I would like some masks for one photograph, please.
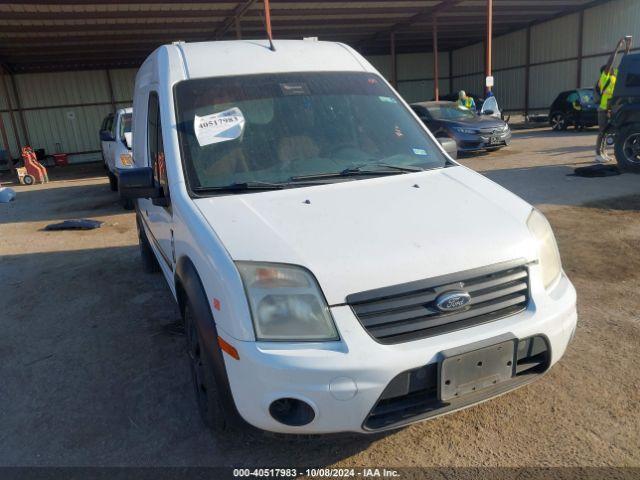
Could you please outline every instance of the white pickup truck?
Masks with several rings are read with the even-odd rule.
[[[118,191],[118,180],[120,172],[124,169],[132,168],[133,164],[131,152],[132,142],[132,108],[122,108],[113,113],[106,116],[103,121],[100,130],[100,136],[102,155],[105,167],[109,180],[110,187],[112,191]],[[124,200],[124,204],[125,208],[133,208],[132,200]]]
[[[562,269],[554,235],[545,217],[526,202],[481,175],[454,162],[399,95],[363,57],[344,44],[312,41],[275,41],[275,51],[263,40],[173,44],[160,47],[148,57],[135,77],[133,169],[120,173],[121,194],[136,199],[141,254],[145,269],[162,271],[183,315],[197,403],[205,423],[215,429],[248,424],[264,430],[286,433],[375,432],[391,429],[473,405],[537,379],[563,356],[576,328],[576,292]]]

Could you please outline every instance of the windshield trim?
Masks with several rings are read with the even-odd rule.
[[[180,161],[185,187],[190,198],[197,199],[231,195],[240,195],[285,190],[292,188],[300,188],[354,181],[364,181],[389,175],[352,176],[340,178],[339,181],[317,182],[319,181],[296,182],[281,189],[270,189],[266,190],[252,189],[237,191],[231,191],[222,189],[218,192],[212,191],[205,193],[199,193],[191,186],[191,178],[188,172],[188,167],[185,162],[184,146],[180,139],[180,134],[177,127],[178,123],[178,113],[180,109],[178,103],[177,89],[179,85],[192,80],[211,80],[223,78],[230,78],[239,76],[246,77],[252,77],[269,74],[272,72],[262,72],[257,73],[238,75],[220,75],[192,78],[186,78],[174,83],[171,89],[173,100],[173,116],[172,120],[175,126],[175,133],[179,149]],[[413,120],[416,125],[423,130],[436,149],[442,154],[444,161],[443,165],[412,172],[403,172],[407,175],[434,171],[460,165],[451,159],[426,126],[417,116],[410,106],[388,82],[377,70],[373,72],[364,70],[341,70],[321,71],[325,73],[348,74],[367,74],[372,75],[389,87],[389,94],[393,96],[397,103]],[[278,73],[294,75],[314,73],[307,71],[290,71]]]

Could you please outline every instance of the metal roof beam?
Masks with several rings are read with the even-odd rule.
[[[61,10],[49,12],[26,12],[2,11],[1,16],[2,20],[42,20],[46,21],[100,19],[143,18],[147,19],[160,18],[173,18],[171,19],[214,17],[225,18],[235,15],[235,9],[180,9],[158,10],[150,8],[142,10],[133,10],[81,11],[75,11]],[[323,8],[277,8],[279,4],[272,5],[272,17],[302,17],[336,15],[390,15],[407,16],[415,13],[415,8],[404,6],[397,6],[387,3],[380,6],[374,2],[367,11],[361,8],[345,7],[339,4],[330,4]],[[252,12],[248,12],[246,16],[253,16]]]
[[[245,0],[244,2],[240,2],[236,7],[231,15],[229,15],[215,31],[214,36],[215,39],[220,39],[235,23],[238,20],[255,4],[257,0]]]
[[[361,41],[360,44],[368,40],[375,40],[381,37],[388,38],[391,33],[395,33],[414,24],[422,19],[429,17],[447,8],[452,7],[464,0],[442,0],[439,4],[421,9],[408,19],[397,23],[393,25],[389,28],[375,33],[368,39]]]

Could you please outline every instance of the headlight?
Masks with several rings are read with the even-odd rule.
[[[252,262],[237,262],[236,264],[242,278],[250,306],[257,340],[271,341],[330,341],[340,339],[325,299],[314,277],[304,268],[290,265]]]
[[[468,134],[474,134],[478,133],[477,130],[468,128],[460,127],[454,127],[452,128],[458,132]]]
[[[547,288],[553,284],[560,274],[561,270],[561,262],[558,249],[553,232],[549,223],[545,217],[538,210],[534,209],[527,220],[527,225],[537,242],[538,254],[539,262],[541,267],[544,286]]]
[[[120,155],[120,162],[123,167],[130,167],[134,166],[131,154],[125,153]]]

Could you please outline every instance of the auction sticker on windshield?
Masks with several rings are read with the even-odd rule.
[[[235,107],[221,112],[200,117],[196,115],[194,119],[194,130],[196,138],[200,146],[204,146],[236,139],[242,135],[245,124],[245,119],[242,112],[239,108]]]

